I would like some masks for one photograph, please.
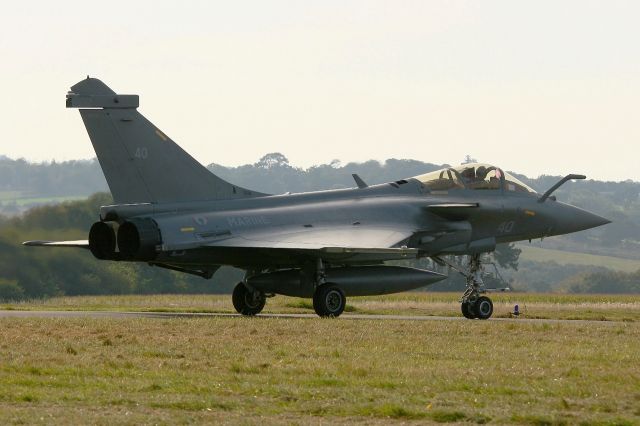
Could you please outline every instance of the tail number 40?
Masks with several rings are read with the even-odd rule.
[[[497,229],[499,233],[506,234],[504,233],[509,233],[513,230],[514,226],[514,221],[508,221],[500,223]]]
[[[147,159],[148,155],[148,149],[145,147],[137,147],[134,156],[138,159],[143,159],[141,160]]]

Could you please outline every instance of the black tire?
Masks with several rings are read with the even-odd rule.
[[[344,311],[346,304],[346,297],[343,291],[337,286],[330,284],[326,284],[318,287],[316,290],[313,297],[313,304],[316,314],[322,317],[338,317]]]
[[[490,318],[493,312],[493,305],[491,299],[485,296],[480,296],[476,301],[473,307],[473,311],[478,319],[485,320]]]
[[[471,309],[471,306],[469,302],[462,302],[461,305],[461,311],[464,317],[469,319],[473,319],[476,318],[473,309]]]
[[[234,307],[238,313],[248,316],[252,316],[261,312],[265,305],[266,299],[264,293],[258,292],[255,294],[249,291],[243,283],[238,283],[234,289],[232,296],[232,300]]]

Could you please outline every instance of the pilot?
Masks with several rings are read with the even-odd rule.
[[[475,170],[475,174],[473,174],[473,169],[471,169],[471,178],[469,181],[471,188],[476,189],[483,189],[484,187],[485,181],[488,171],[485,166],[480,166]]]
[[[488,172],[488,171],[485,166],[481,166],[477,168],[476,173],[476,181],[484,181]]]
[[[462,177],[465,182],[473,182],[475,179],[475,174],[474,169],[475,168],[471,167],[464,170],[460,173]]]

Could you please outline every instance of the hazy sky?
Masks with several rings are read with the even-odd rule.
[[[294,165],[305,167],[334,160],[363,162],[370,159],[411,158],[429,162],[457,164],[466,155],[529,175],[583,173],[594,179],[640,180],[640,1],[344,1],[109,1],[25,1],[3,3],[0,19],[0,127],[3,133],[0,154],[40,161],[88,158],[95,156],[77,111],[64,108],[64,96],[69,87],[88,74],[103,80],[117,92],[141,95],[141,112],[201,162],[234,165],[256,162],[265,152],[283,152]]]

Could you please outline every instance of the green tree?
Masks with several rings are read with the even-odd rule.
[[[18,285],[16,281],[0,278],[0,301],[4,302],[11,301],[17,301],[21,300],[25,298],[24,290]]]
[[[278,167],[281,168],[286,168],[291,167],[289,164],[289,160],[282,154],[278,152],[275,152],[264,155],[256,164],[256,167],[264,169],[270,169]]]
[[[503,268],[512,269],[516,271],[518,270],[518,265],[519,257],[522,251],[522,250],[516,247],[514,243],[507,244],[498,244],[493,254],[495,261]]]

